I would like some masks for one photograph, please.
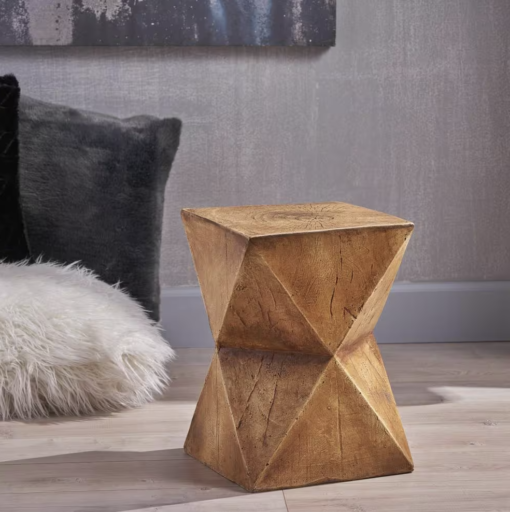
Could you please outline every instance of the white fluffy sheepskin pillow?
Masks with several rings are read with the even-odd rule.
[[[162,391],[168,382],[167,363],[174,357],[174,352],[162,337],[157,326],[150,321],[140,306],[121,290],[103,283],[89,271],[76,265],[62,266],[41,263],[30,265],[22,264],[0,264],[0,419],[17,418],[24,419],[53,415],[79,415],[88,413],[117,410],[121,408],[138,406],[151,400],[154,394]]]

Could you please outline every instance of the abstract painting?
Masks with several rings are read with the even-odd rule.
[[[204,46],[333,46],[335,42],[336,0],[0,0],[0,45],[145,46],[151,45]]]

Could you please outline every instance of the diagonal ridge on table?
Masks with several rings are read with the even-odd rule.
[[[356,345],[355,349],[349,353],[348,357],[337,357],[337,362],[367,403],[372,409],[407,459],[413,465],[412,458],[398,410],[387,374],[374,336],[370,334]]]
[[[275,489],[377,476],[387,474],[389,468],[396,473],[404,473],[412,469],[412,463],[386,428],[381,419],[349,377],[342,367],[333,359],[323,373],[297,419],[274,453],[265,469],[255,482],[255,489],[263,489],[268,487]]]
[[[251,478],[255,481],[304,407],[330,360],[330,356],[321,356],[305,354],[277,353],[239,349],[223,348],[217,353],[237,434]]]
[[[382,313],[392,286],[401,264],[402,258],[409,241],[407,237],[403,242],[401,247],[396,253],[378,282],[365,302],[363,303],[357,316],[342,340],[336,354],[346,354],[355,347],[357,343],[371,333],[372,333]]]
[[[268,237],[256,239],[255,244],[259,253],[317,334],[330,353],[334,353],[338,348],[359,316],[364,306],[404,243],[410,227],[399,227],[392,228],[372,228],[359,231],[330,231],[323,233],[299,234]],[[294,265],[289,265],[289,255],[293,255]]]
[[[220,347],[242,347],[247,349],[283,352],[294,352],[324,355],[332,355],[282,284],[255,247],[250,244],[238,274],[223,323],[216,341]]]

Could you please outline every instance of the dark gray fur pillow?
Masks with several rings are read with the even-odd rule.
[[[120,283],[149,313],[154,320],[159,320],[159,266],[165,185],[179,144],[181,121],[177,119],[161,119],[145,116],[121,119],[47,103],[22,96],[20,104],[20,188],[22,208],[31,256],[64,263],[79,261],[109,284]]]
[[[30,258],[25,237],[20,206],[19,191],[18,156],[18,107],[20,92],[17,80],[13,75],[0,76],[0,261],[13,262]]]

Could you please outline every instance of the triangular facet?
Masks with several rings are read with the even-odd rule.
[[[405,251],[409,242],[409,235],[389,265],[386,271],[377,284],[372,293],[363,305],[360,312],[341,343],[339,350],[348,353],[352,347],[371,333],[374,329],[382,313],[392,286],[399,269]]]
[[[191,250],[203,297],[208,315],[213,337],[217,339],[236,278],[237,274],[242,262],[248,242],[245,238],[213,223],[184,210],[182,216],[188,240]]]
[[[184,448],[187,453],[205,464],[228,479],[236,482],[247,489],[251,489],[251,483],[236,435],[233,419],[227,400],[225,388],[219,367],[218,356],[215,354],[193,417]]]
[[[356,345],[355,349],[346,354],[340,349],[339,354],[339,362],[350,378],[355,384],[397,443],[410,462],[412,462],[412,458],[405,434],[394,398],[387,374],[374,335],[369,335]]]
[[[223,348],[219,350],[219,359],[224,381],[240,444],[252,481],[256,479],[257,475],[262,471],[300,412],[329,361],[329,357],[323,357],[300,354],[279,353]]]
[[[256,251],[250,246],[246,254],[237,279],[217,341],[220,347],[241,347],[246,349],[323,354],[331,354],[324,346],[316,333],[293,302],[287,292]]]
[[[413,464],[402,451],[386,428],[384,424],[362,394],[342,368],[338,364],[337,369],[338,388],[341,398],[339,402],[339,413],[342,437],[341,438],[341,446],[343,451],[342,462],[343,480],[349,480],[409,472],[413,470]]]
[[[273,489],[371,477],[412,471],[412,466],[383,425],[375,413],[346,374],[336,362],[332,360],[301,414],[255,483],[255,490]]]
[[[330,362],[317,385],[315,390],[291,429],[255,483],[255,490],[274,489],[316,484],[341,479],[341,458],[338,419],[338,398],[336,376],[336,366],[335,362]]]
[[[397,253],[412,230],[411,226],[384,227],[356,229],[256,238],[252,242],[300,310],[325,344],[334,352],[338,347]]]

